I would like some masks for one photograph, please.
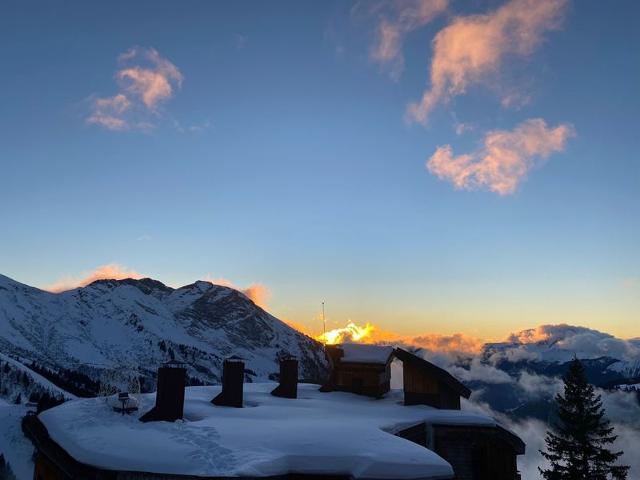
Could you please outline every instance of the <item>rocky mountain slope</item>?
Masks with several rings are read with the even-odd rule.
[[[235,355],[245,360],[247,381],[273,378],[278,371],[278,357],[285,355],[295,355],[300,360],[300,376],[309,379],[322,377],[326,365],[323,350],[319,343],[288,326],[256,305],[248,298],[236,290],[202,281],[176,289],[151,279],[101,280],[84,287],[57,294],[46,292],[0,275],[0,352],[35,368],[40,373],[63,372],[69,378],[84,374],[95,380],[106,372],[125,368],[136,371],[152,385],[155,371],[162,362],[175,359],[185,363],[192,382],[215,383],[220,381],[222,361],[227,357]]]

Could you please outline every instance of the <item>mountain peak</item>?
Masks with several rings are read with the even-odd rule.
[[[143,293],[148,294],[152,293],[154,291],[159,291],[163,293],[169,293],[173,291],[173,288],[167,286],[161,282],[150,278],[135,279],[131,278],[127,278],[125,279],[100,279],[92,282],[86,287],[98,286],[102,285],[110,287],[115,287],[123,285],[130,285],[139,288]]]

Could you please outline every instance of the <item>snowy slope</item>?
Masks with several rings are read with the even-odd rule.
[[[34,360],[43,365],[82,371],[95,377],[102,370],[120,365],[134,365],[144,374],[152,376],[159,364],[173,357],[187,363],[190,376],[206,382],[219,382],[222,362],[226,356],[236,355],[245,359],[249,379],[267,379],[278,371],[277,359],[279,355],[291,354],[300,358],[301,378],[317,378],[325,367],[324,355],[320,344],[291,328],[256,305],[242,293],[230,288],[199,281],[175,290],[151,279],[133,280],[101,280],[84,287],[57,294],[46,292],[20,283],[0,275],[0,352]]]
[[[32,458],[34,450],[32,444],[23,434],[21,428],[21,421],[27,410],[23,405],[9,405],[0,398],[0,451],[4,456],[18,480],[31,480],[33,477],[33,463]]]
[[[55,395],[61,396],[65,399],[75,399],[76,396],[60,388],[47,379],[18,361],[5,355],[0,352],[0,361],[9,363],[13,367],[27,374],[31,379],[34,382],[43,389]]]

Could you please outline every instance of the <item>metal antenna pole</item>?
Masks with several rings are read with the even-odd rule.
[[[323,300],[322,305],[322,310],[323,330],[323,343],[326,347],[326,330],[325,311],[325,305]]]

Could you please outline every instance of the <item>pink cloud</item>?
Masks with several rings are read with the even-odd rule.
[[[370,53],[371,59],[389,70],[392,78],[398,79],[404,68],[404,58],[402,52],[402,44],[406,35],[423,26],[445,11],[448,6],[448,0],[406,0],[392,2],[393,13],[387,16],[382,16],[377,27],[376,42]]]
[[[554,128],[549,128],[543,119],[530,119],[520,124],[512,131],[496,130],[486,134],[481,148],[473,153],[454,156],[451,145],[440,146],[425,164],[429,171],[444,180],[450,181],[457,189],[487,189],[501,195],[512,194],[531,169],[541,163],[553,153],[564,150],[567,140],[574,135],[573,127],[568,124],[562,124]]]
[[[134,96],[139,96],[146,107],[151,110],[155,110],[160,103],[172,97],[174,88],[179,88],[183,80],[183,76],[176,66],[165,58],[161,57],[155,49],[149,48],[134,47],[119,57],[120,62],[125,65],[135,62],[147,64],[143,66],[137,64],[126,67],[118,71],[116,75],[125,91]]]
[[[129,124],[122,118],[122,114],[128,110],[131,106],[130,100],[123,94],[118,94],[112,97],[96,98],[93,102],[93,113],[87,119],[87,123],[100,125],[107,129],[117,131],[125,130],[129,128]]]
[[[110,279],[119,280],[128,278],[139,279],[144,276],[119,264],[107,264],[98,267],[94,270],[90,272],[86,272],[77,277],[69,276],[63,277],[52,284],[43,288],[43,289],[53,293],[58,293],[76,288],[83,287],[97,280]]]
[[[431,112],[438,103],[449,100],[453,97],[464,93],[469,85],[485,80],[492,74],[498,73],[507,55],[525,56],[530,55],[542,41],[545,32],[559,28],[567,0],[511,0],[496,10],[487,14],[456,17],[451,23],[437,34],[433,42],[433,54],[430,69],[430,88],[425,91],[420,101],[409,105],[407,112],[407,119],[425,124]],[[502,102],[508,105],[513,102],[515,98],[508,98]]]
[[[182,74],[174,64],[159,55],[155,49],[149,48],[134,47],[118,57],[118,61],[121,67],[116,74],[119,87],[119,91],[115,96],[97,98],[92,102],[91,115],[86,119],[87,123],[101,126],[109,130],[118,131],[133,129],[147,131],[154,127],[148,120],[150,114],[157,115],[160,104],[172,98],[176,89],[180,88],[183,80]]]

